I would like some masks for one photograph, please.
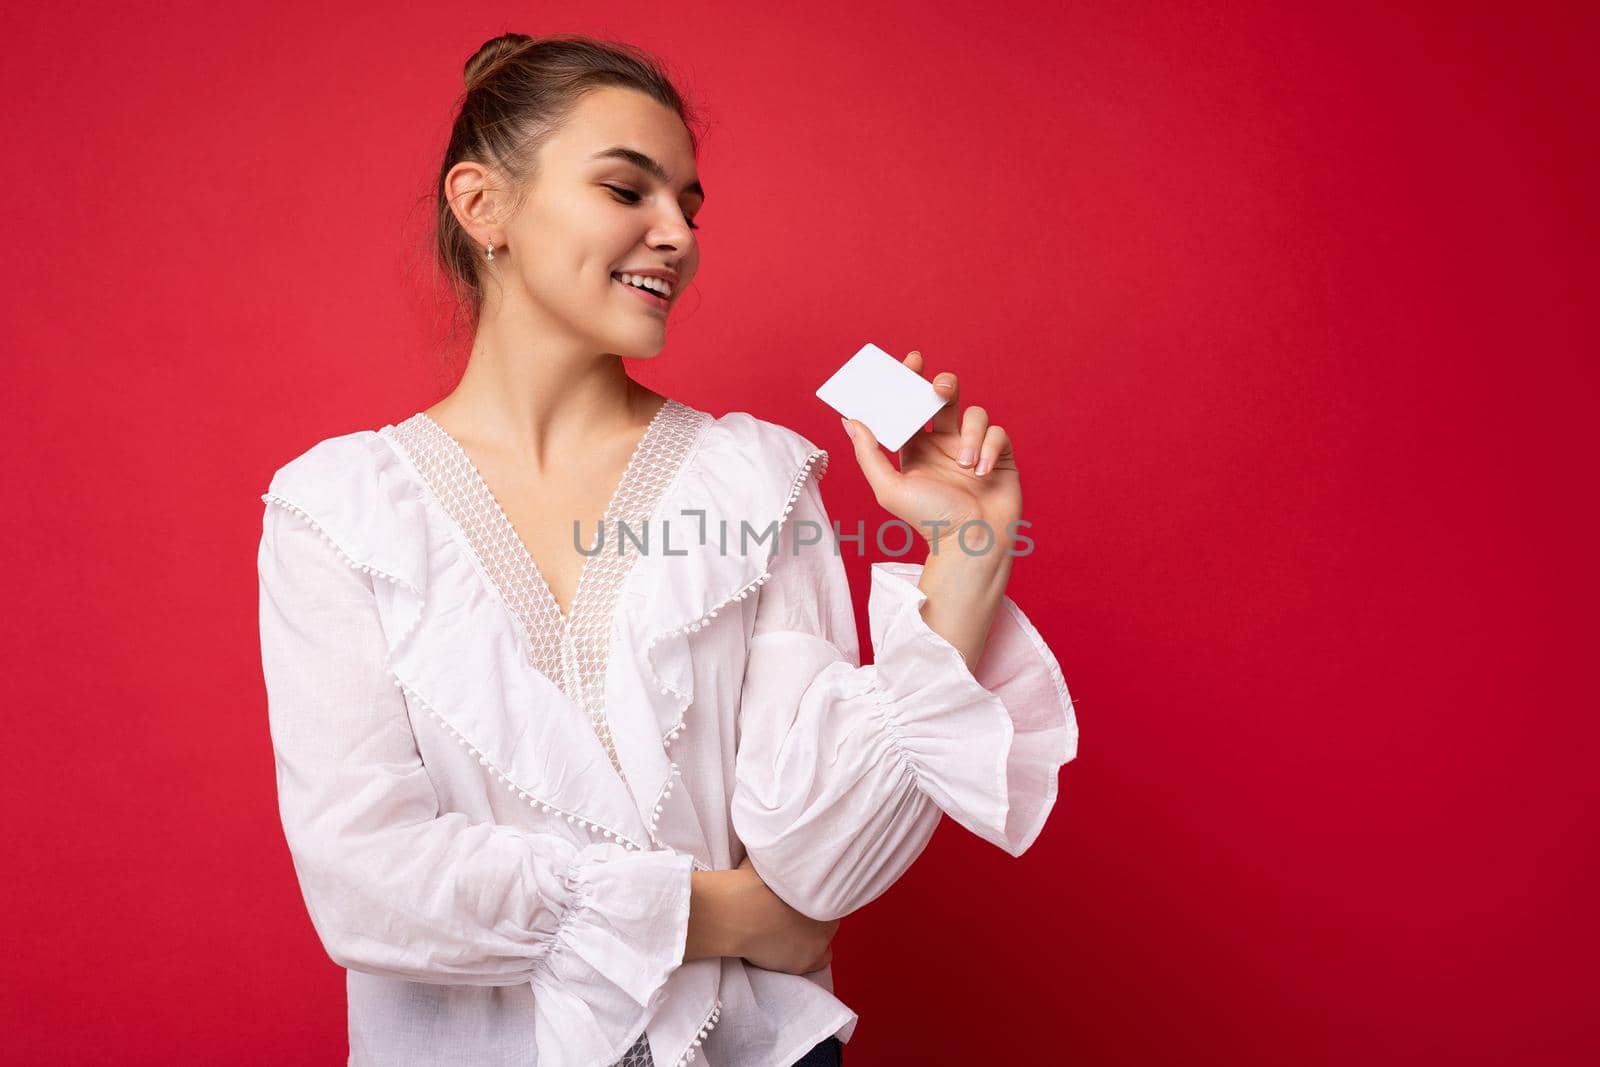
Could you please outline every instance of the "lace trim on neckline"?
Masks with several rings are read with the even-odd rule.
[[[604,688],[616,602],[626,579],[638,559],[637,535],[679,472],[703,428],[712,421],[708,415],[668,397],[640,438],[608,505],[593,555],[583,564],[569,617],[563,617],[552,593],[500,503],[460,444],[423,411],[381,432],[405,452],[462,533],[467,544],[515,618],[532,666],[559,686],[585,714],[619,776],[623,773],[604,710]],[[619,524],[627,526],[631,536],[618,536]]]

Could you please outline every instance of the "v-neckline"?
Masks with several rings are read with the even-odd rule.
[[[612,524],[617,505],[643,474],[641,460],[663,424],[663,414],[676,402],[669,396],[656,410],[631,452],[623,472],[607,500],[600,526],[600,547],[581,564],[569,611],[564,614],[545,576],[500,501],[463,445],[426,412],[419,412],[452,446],[473,476],[477,487],[485,497],[493,502],[507,532],[518,547],[534,585],[548,613],[553,616],[562,635],[569,638],[575,621],[585,604],[584,594],[592,564],[604,551],[604,530]]]
[[[641,556],[648,553],[648,524],[692,461],[708,428],[717,421],[706,413],[668,397],[658,408],[636,444],[607,504],[603,521],[644,525],[643,538],[616,536],[617,551],[605,552],[606,538],[581,566],[570,615],[563,615],[536,561],[466,450],[425,411],[381,431],[411,463],[457,532],[472,566],[505,607],[525,650],[528,665],[551,683],[585,717],[618,775],[625,775],[610,732],[605,700],[618,608],[625,587]]]

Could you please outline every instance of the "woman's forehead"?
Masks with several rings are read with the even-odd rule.
[[[569,160],[581,164],[607,158],[620,159],[638,166],[666,184],[693,183],[697,180],[692,142],[681,119],[670,109],[641,92],[609,86],[584,95],[570,120],[551,140],[554,147]]]

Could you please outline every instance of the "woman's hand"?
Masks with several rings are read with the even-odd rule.
[[[933,415],[930,429],[920,429],[901,447],[898,472],[865,424],[848,418],[843,421],[853,443],[855,455],[879,505],[912,526],[939,556],[944,538],[955,537],[963,524],[974,520],[987,525],[994,539],[968,533],[963,541],[974,554],[984,545],[990,551],[1006,552],[1016,540],[1011,524],[1021,515],[1020,481],[1009,435],[998,424],[990,424],[987,409],[970,405],[960,414],[957,376],[949,371],[934,377],[934,387],[947,403]],[[902,362],[915,372],[922,373],[923,359],[915,350]]]
[[[740,955],[753,965],[764,969],[799,975],[818,970],[832,962],[831,941],[840,925],[838,920],[824,922],[812,919],[795,910],[770,890],[746,857],[736,870],[747,876],[733,894],[743,938]]]

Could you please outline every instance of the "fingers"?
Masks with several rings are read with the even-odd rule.
[[[830,931],[828,944],[824,948],[821,956],[813,962],[804,973],[810,973],[821,969],[829,964],[833,958],[832,943],[833,931]],[[837,925],[837,920],[832,925],[836,931]]]
[[[932,419],[931,431],[937,433],[947,433],[954,432],[956,428],[959,394],[957,377],[952,373],[947,372],[936,376],[933,382],[936,393],[947,402],[945,406],[935,413]],[[919,350],[912,350],[903,361],[905,366],[921,375],[924,367],[924,359]]]
[[[957,376],[951,372],[943,372],[935,376],[933,382],[936,393],[945,400],[945,405],[934,413],[931,423],[931,430],[935,433],[957,433],[959,417],[959,385]]]
[[[980,477],[993,470],[1002,457],[1010,456],[1011,446],[1009,436],[1003,428],[998,425],[989,425],[982,438],[975,474]]]
[[[982,477],[994,469],[1004,459],[1011,459],[1011,442],[1008,434],[1000,427],[989,424],[987,409],[975,405],[962,412],[959,405],[960,389],[957,375],[951,372],[942,372],[933,379],[934,390],[947,401],[931,418],[931,432],[938,434],[947,434],[959,437],[957,456],[960,466],[972,469],[975,476]],[[914,350],[902,361],[906,366],[921,374],[925,362],[920,350]]]
[[[894,479],[900,476],[887,454],[883,450],[870,429],[861,421],[841,417],[842,424],[851,438],[856,457],[880,505],[886,498]]]
[[[983,445],[986,432],[988,428],[988,417],[986,409],[978,405],[968,406],[963,416],[961,428],[958,461],[962,467],[972,467],[977,463],[980,449]]]

